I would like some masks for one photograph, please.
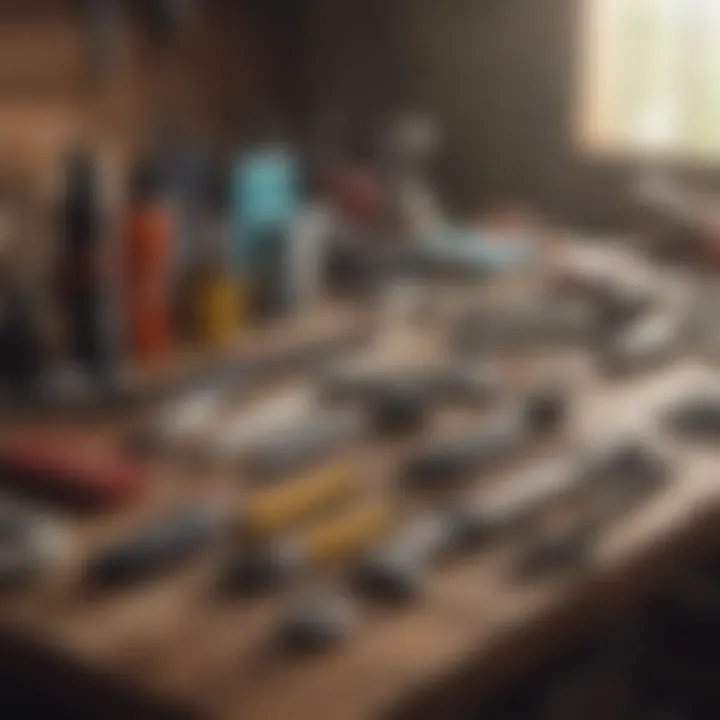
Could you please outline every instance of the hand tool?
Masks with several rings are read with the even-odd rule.
[[[286,585],[309,568],[352,557],[384,534],[398,514],[390,505],[374,502],[351,507],[312,527],[302,535],[285,538],[271,547],[258,552],[244,551],[232,560],[223,577],[223,587],[232,592],[262,591]]]
[[[460,353],[481,353],[505,349],[515,349],[537,345],[554,345],[577,342],[585,342],[592,337],[597,325],[597,315],[589,305],[577,301],[539,300],[537,306],[488,310],[460,321],[455,331],[455,346]]]
[[[351,599],[341,594],[329,592],[313,594],[295,601],[281,621],[279,639],[284,646],[295,652],[318,652],[334,645],[349,634],[358,621],[357,609]]]
[[[328,463],[317,469],[312,469],[297,477],[286,481],[282,484],[257,494],[240,513],[236,523],[240,532],[251,537],[265,537],[296,522],[304,517],[329,506],[353,494],[360,486],[362,479],[359,469],[355,463],[349,460]]]
[[[331,401],[347,401],[381,397],[385,393],[392,393],[394,388],[417,388],[418,395],[423,390],[433,402],[450,401],[486,403],[497,396],[501,383],[495,368],[488,364],[476,364],[463,362],[430,368],[394,369],[390,371],[363,371],[331,368],[319,381],[321,388],[321,396]]]
[[[381,435],[388,435],[417,432],[425,426],[433,409],[445,401],[476,405],[485,405],[497,396],[499,387],[497,375],[488,368],[474,368],[468,365],[453,365],[448,367],[424,369],[395,370],[390,373],[334,373],[325,379],[322,395],[332,401],[355,401],[363,407],[369,416],[372,428]]]
[[[697,390],[676,401],[664,411],[663,423],[673,430],[689,437],[704,438],[711,440],[717,438],[720,433],[720,395],[715,388],[709,387]]]
[[[19,432],[0,440],[0,476],[5,484],[17,489],[49,497],[79,507],[110,508],[130,502],[144,489],[148,479],[143,467],[115,453],[112,449],[102,445],[93,445],[82,437],[45,433],[23,433]]]
[[[591,503],[589,509],[567,526],[558,531],[553,529],[536,532],[520,553],[515,570],[517,576],[524,580],[535,579],[558,573],[585,569],[592,561],[599,536],[621,517],[631,512],[666,485],[669,468],[667,460],[658,456],[648,456],[645,472],[628,474],[622,472],[611,477],[605,482],[594,487],[590,496]]]
[[[268,438],[250,452],[248,458],[248,466],[254,476],[261,480],[268,481],[302,470],[329,457],[335,453],[351,447],[354,442],[362,438],[367,424],[363,414],[354,409],[350,408],[325,411],[294,422],[285,427],[281,427],[274,435]]]
[[[590,487],[628,483],[635,487],[654,486],[663,477],[667,467],[663,460],[650,449],[631,443],[623,443],[575,457],[553,458],[537,467],[531,468],[480,502],[452,510],[435,517],[425,518],[403,529],[383,547],[370,554],[360,566],[358,576],[360,589],[373,596],[399,600],[409,598],[417,594],[428,571],[441,557],[453,551],[476,549],[488,541],[512,532],[562,498]]]
[[[208,507],[190,507],[162,518],[128,538],[122,540],[104,551],[90,564],[89,577],[92,584],[105,587],[129,586],[149,580],[159,573],[174,568],[201,550],[223,529],[219,514]]]
[[[666,315],[657,315],[648,318],[644,318],[624,329],[613,338],[609,339],[605,347],[599,353],[600,361],[605,370],[614,374],[623,374],[643,371],[660,365],[672,359],[681,350],[683,338],[683,326],[678,318]]]
[[[204,437],[205,447],[200,451],[206,458],[220,462],[240,459],[253,445],[257,445],[266,436],[285,424],[296,422],[312,405],[312,400],[308,392],[301,391],[278,394],[250,409],[245,408],[240,412],[226,419],[222,426],[213,430],[212,437]]]
[[[146,454],[176,447],[211,422],[216,413],[231,393],[220,388],[208,387],[183,395],[178,399],[165,402],[158,414],[139,428],[133,430],[127,439],[126,445],[135,452]]]
[[[561,394],[553,392],[543,392],[532,397],[520,408],[504,409],[493,417],[484,421],[480,427],[465,433],[461,436],[440,441],[411,458],[405,471],[411,483],[421,485],[433,485],[449,483],[480,472],[513,455],[526,444],[543,433],[555,431],[563,422],[566,405]]]

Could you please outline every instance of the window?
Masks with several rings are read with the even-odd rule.
[[[582,104],[580,134],[584,146],[595,152],[640,154],[647,153],[685,158],[720,160],[720,0],[584,0],[586,7],[583,44]]]

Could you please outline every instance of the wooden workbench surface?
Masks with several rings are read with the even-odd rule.
[[[183,714],[248,720],[369,718],[393,713],[449,717],[469,697],[483,696],[539,657],[564,635],[608,605],[636,596],[661,574],[671,571],[683,552],[712,537],[708,530],[720,514],[720,491],[714,453],[677,442],[663,435],[660,440],[676,461],[671,484],[628,520],[619,522],[601,541],[595,563],[584,573],[531,584],[522,583],[509,572],[518,544],[509,541],[434,572],[421,599],[409,606],[383,609],[360,603],[360,620],[356,631],[339,647],[318,657],[292,657],[275,644],[278,620],[293,592],[265,600],[230,600],[217,597],[213,582],[228,546],[218,547],[184,569],[140,588],[100,596],[84,589],[80,580],[87,561],[99,547],[165,509],[212,499],[240,508],[247,490],[235,472],[199,470],[184,458],[158,463],[152,492],[141,507],[111,516],[72,518],[67,550],[52,572],[36,587],[0,601],[0,630],[17,648],[32,647],[34,654],[60,661],[78,687],[98,683]],[[610,383],[599,378],[583,354],[565,362],[564,378],[576,389],[565,445],[573,446],[627,432],[657,435],[657,410],[667,401],[716,372],[690,359],[635,379]],[[385,447],[363,452],[363,461],[391,477],[390,464],[398,449]],[[404,356],[431,355],[431,346],[408,353],[408,345],[391,334]],[[516,463],[492,478],[493,487],[513,477],[519,468]],[[521,465],[558,450],[555,444],[537,448]],[[119,429],[111,423],[102,432]],[[336,577],[321,581],[341,584]]]

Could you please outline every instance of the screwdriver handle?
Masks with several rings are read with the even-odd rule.
[[[359,474],[356,466],[348,461],[326,465],[322,470],[309,472],[276,488],[263,492],[252,501],[242,516],[241,524],[243,529],[252,535],[265,536],[292,524],[312,512],[335,502],[352,493],[359,485]]]
[[[395,516],[389,506],[377,503],[352,509],[347,513],[335,518],[311,531],[305,541],[305,555],[313,561],[320,562],[351,555],[370,542],[379,537],[389,528]]]

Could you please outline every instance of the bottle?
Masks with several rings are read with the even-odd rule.
[[[75,151],[67,162],[65,190],[61,203],[57,269],[59,284],[59,301],[64,318],[69,356],[78,366],[98,379],[112,380],[115,373],[116,357],[112,319],[110,311],[111,284],[107,271],[109,238],[101,206],[97,168],[93,157],[85,151]]]
[[[204,345],[214,347],[227,345],[237,337],[244,313],[239,284],[228,266],[228,246],[229,234],[225,188],[222,182],[225,178],[224,173],[214,172],[210,176],[204,199],[202,241],[198,262],[198,269],[191,289],[195,337]]]
[[[172,227],[169,212],[164,203],[162,187],[157,170],[151,163],[142,160],[132,174],[130,197],[125,220],[123,256],[123,284],[125,311],[126,337],[131,356],[142,362],[152,362],[161,360],[167,356],[171,346],[169,288]]]

